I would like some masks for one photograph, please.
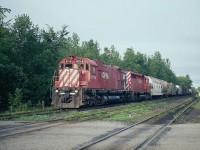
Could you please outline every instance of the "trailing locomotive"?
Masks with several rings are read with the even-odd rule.
[[[150,99],[155,96],[164,96],[173,95],[174,93],[172,89],[178,90],[176,89],[170,84],[168,82],[134,72],[135,71],[124,70],[116,66],[107,65],[98,60],[93,60],[79,56],[69,56],[60,61],[58,65],[58,70],[54,72],[52,83],[51,95],[52,101],[52,105],[56,107],[69,108],[77,108],[88,105],[90,106],[94,105],[98,105],[108,103],[115,103],[120,102],[135,101],[143,99]],[[185,89],[186,92],[190,92],[188,91]]]

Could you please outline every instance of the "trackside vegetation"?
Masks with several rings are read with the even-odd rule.
[[[77,110],[72,110],[64,112],[53,114],[45,115],[23,116],[17,119],[17,120],[30,121],[46,121],[53,120],[62,119],[65,121],[69,122],[92,121],[98,120],[105,121],[112,121],[131,122],[136,122],[143,119],[147,118],[155,114],[156,113],[158,113],[175,106],[183,102],[183,100],[168,101],[167,99],[163,100],[145,101],[141,102],[127,103],[128,104],[118,106],[99,109],[93,109],[81,111]]]
[[[155,51],[154,55],[148,56],[136,51],[131,47],[126,49],[122,56],[114,45],[100,49],[100,44],[93,39],[86,41],[81,41],[79,37],[76,33],[70,33],[66,24],[59,31],[55,31],[49,24],[46,29],[40,28],[32,22],[30,17],[25,14],[19,15],[14,18],[7,18],[7,14],[11,12],[11,9],[0,7],[0,82],[0,111],[10,110],[11,111],[20,111],[27,110],[32,107],[36,107],[44,101],[47,106],[50,106],[52,100],[49,98],[50,92],[50,85],[53,73],[56,68],[59,61],[63,58],[70,55],[76,55],[100,60],[106,64],[115,65],[125,69],[134,70],[142,74],[148,75],[191,88],[192,82],[189,75],[185,75],[177,77],[175,73],[171,68],[170,60],[162,57],[159,51]],[[108,119],[111,116],[116,119],[127,120],[123,114],[128,114],[128,112],[121,113],[117,116],[109,112],[104,119]],[[134,115],[130,113],[129,116]]]

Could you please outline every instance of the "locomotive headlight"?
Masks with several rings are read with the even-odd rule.
[[[75,92],[70,92],[70,95],[76,95],[78,92],[78,90],[73,91]]]
[[[74,62],[78,63],[82,63],[85,62],[81,59],[78,59]]]

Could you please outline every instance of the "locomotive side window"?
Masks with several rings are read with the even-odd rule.
[[[96,69],[93,65],[92,67],[92,74],[95,75],[96,73]]]
[[[89,66],[86,62],[86,70],[89,70]]]
[[[72,68],[72,64],[66,64],[66,68]]]
[[[131,74],[131,78],[136,78],[136,75],[135,74]]]
[[[64,64],[62,62],[60,65],[60,69],[64,69]]]

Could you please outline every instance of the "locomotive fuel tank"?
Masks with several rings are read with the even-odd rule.
[[[102,102],[105,103],[115,103],[120,101],[120,96],[103,96],[102,98]]]

